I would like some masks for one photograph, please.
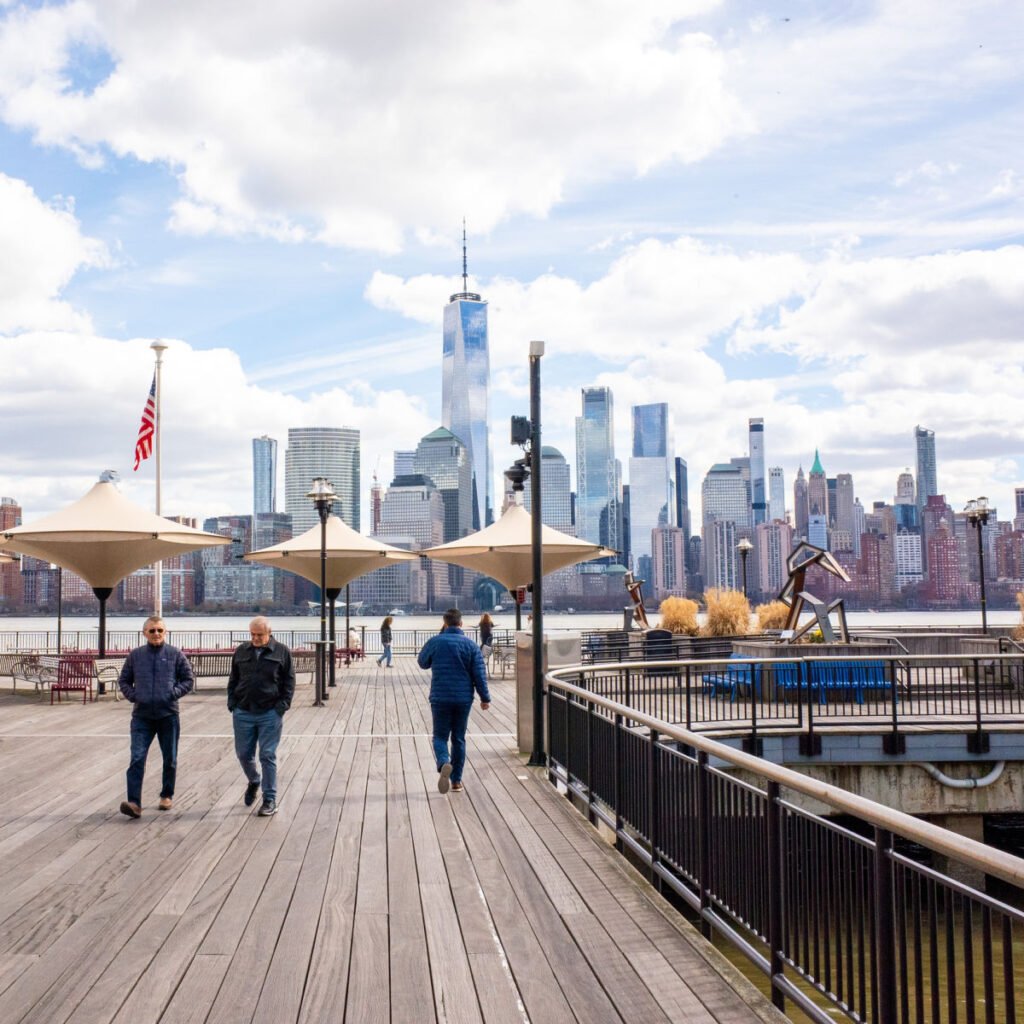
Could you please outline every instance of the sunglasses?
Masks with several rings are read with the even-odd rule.
[[[146,630],[146,634],[162,634],[166,631],[161,628],[151,628]]]

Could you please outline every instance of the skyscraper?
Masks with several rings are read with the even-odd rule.
[[[821,515],[827,525],[829,513],[828,483],[817,449],[807,482],[808,515]]]
[[[793,496],[794,500],[794,522],[796,538],[806,540],[808,535],[808,497],[807,482],[801,465],[794,482]]]
[[[614,451],[613,400],[611,390],[606,387],[589,387],[581,390],[582,414],[576,420],[577,510],[577,536],[616,550],[621,550],[619,479]]]
[[[850,539],[852,549],[859,558],[860,552],[860,536],[856,529],[854,484],[851,474],[841,473],[836,475],[836,502],[834,522],[836,530],[846,533]]]
[[[743,469],[735,460],[730,464],[720,463],[712,466],[702,484],[702,546],[704,583],[706,587],[721,587],[735,589],[739,588],[738,563],[735,547],[740,536],[751,532],[751,517],[749,483],[745,478]]]
[[[907,467],[898,477],[897,482],[896,492],[894,500],[894,505],[916,505],[915,487],[913,475]]]
[[[330,481],[337,496],[332,511],[356,531],[360,531],[360,431],[353,428],[306,427],[289,429],[285,458],[286,510],[292,517],[293,533],[299,535],[319,523],[319,517],[307,494],[315,477],[324,477]]]
[[[472,469],[467,447],[451,430],[441,427],[422,438],[416,450],[414,460],[414,474],[427,477],[442,497],[445,510],[443,543],[461,538],[473,532],[472,483]]]
[[[691,534],[691,518],[688,495],[688,468],[686,460],[676,456],[674,465],[675,469],[675,487],[676,523],[684,532],[684,550],[686,555],[688,571],[695,571],[689,561],[689,545]]]
[[[630,483],[630,551],[635,571],[645,579],[651,579],[652,531],[660,525],[674,525],[673,465],[669,453],[673,446],[671,435],[671,423],[667,402],[646,405],[634,406],[632,410],[632,452],[629,463]]]
[[[452,295],[444,311],[442,373],[442,425],[462,441],[468,451],[472,478],[472,529],[478,529],[493,522],[492,469],[488,427],[489,419],[489,364],[487,306],[480,296],[467,290],[465,232],[463,242],[463,291]]]
[[[764,434],[764,418],[749,418],[748,423],[750,478],[751,493],[752,525],[755,526],[767,520],[767,499],[765,473]]]
[[[569,466],[563,454],[557,448],[542,445],[541,496],[541,517],[544,524],[568,534],[573,535],[571,492],[571,476]],[[528,484],[523,492],[525,508],[532,512],[531,500],[532,496],[531,489]]]
[[[276,513],[277,440],[264,435],[252,440],[253,470],[253,514]]]
[[[917,506],[919,510],[923,509],[927,504],[929,497],[938,494],[937,483],[935,440],[934,431],[920,426],[915,426],[914,433],[917,457]]]
[[[770,467],[769,474],[768,521],[785,520],[785,501],[784,476],[782,467]]]

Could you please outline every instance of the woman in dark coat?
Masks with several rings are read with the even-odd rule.
[[[391,624],[393,620],[393,616],[386,616],[383,621],[380,628],[380,634],[383,654],[376,660],[379,667],[385,660],[388,668],[392,667],[392,635]]]

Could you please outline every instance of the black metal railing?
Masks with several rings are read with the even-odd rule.
[[[177,629],[171,628],[167,637],[168,642],[183,649],[202,650],[229,650],[249,639],[248,629],[222,630]],[[0,630],[0,652],[57,653],[57,630]],[[393,627],[392,648],[394,653],[403,655],[416,654],[437,629],[402,629]],[[98,631],[94,628],[84,630],[66,629],[61,632],[61,651],[93,651],[97,649]],[[319,640],[319,625],[311,625],[309,629],[274,630],[275,637],[290,648],[307,649]],[[107,650],[125,651],[144,643],[144,638],[139,629],[107,629]],[[359,646],[369,655],[379,655],[382,650],[378,628],[361,625],[353,628],[359,639]],[[499,643],[512,643],[515,631],[497,628],[493,634]],[[343,619],[337,625],[338,646],[345,646]],[[479,634],[474,626],[466,626],[464,631],[476,641]]]
[[[1024,906],[1024,861],[750,755],[574,685],[578,670],[557,670],[547,677],[550,777],[585,807],[589,818],[613,828],[617,847],[630,850],[646,867],[653,885],[672,892],[698,916],[702,933],[727,938],[769,977],[773,1003],[782,1010],[789,1000],[816,1022],[835,1021],[837,1012],[854,1021],[941,1023],[960,1021],[1016,1021],[1017,1007],[1024,1004],[1024,912],[908,857],[900,848],[913,843],[1009,884],[1015,903]],[[798,806],[809,797],[845,818],[841,824]]]
[[[806,736],[806,753],[817,753],[819,731],[831,725],[849,726],[851,721],[886,731],[883,746],[887,753],[901,753],[907,726],[957,724],[969,737],[970,749],[978,754],[987,750],[987,732],[991,727],[1024,719],[1024,653],[976,656],[866,656],[843,658],[750,659],[733,657],[712,660],[606,664],[587,667],[575,677],[582,688],[673,724],[681,724],[694,731],[739,734],[746,738],[749,749],[754,749],[763,736],[774,731],[798,732]]]

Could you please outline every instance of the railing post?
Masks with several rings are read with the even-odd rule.
[[[755,681],[756,676],[755,665],[745,666],[748,671],[749,696],[751,713],[751,733],[743,742],[743,750],[760,757],[763,752],[763,746],[758,737],[757,704]]]
[[[781,1011],[785,1012],[785,998],[783,993],[775,984],[775,979],[782,976],[784,969],[782,949],[784,939],[783,920],[783,907],[785,860],[783,855],[782,814],[780,803],[780,784],[769,780],[766,787],[767,873],[769,887],[768,900],[768,927],[771,997],[773,1005]]]
[[[800,658],[797,663],[798,679],[798,701],[805,702],[807,721],[807,732],[800,735],[800,753],[806,756],[819,755],[822,751],[821,738],[814,733],[814,725],[813,703],[811,697],[810,673],[806,659]]]
[[[593,701],[587,700],[587,727],[586,734],[587,756],[587,777],[586,781],[587,789],[587,797],[588,819],[591,825],[596,825],[596,817],[594,809],[594,793],[593,789],[594,769],[594,753],[593,732],[594,726]]]
[[[894,886],[893,881],[894,870],[892,858],[892,833],[884,829],[875,828],[874,870],[875,920],[875,967],[877,974],[879,1024],[897,1024],[897,1011],[895,918],[893,903]]]
[[[656,869],[658,861],[659,826],[658,811],[660,802],[658,742],[659,734],[657,730],[651,729],[649,735],[648,770],[648,812],[650,855],[650,882],[660,893],[662,889],[661,879]]]
[[[615,842],[616,849],[621,853],[624,847],[621,837],[624,822],[622,812],[623,788],[622,772],[623,719],[621,713],[616,712],[614,716],[614,737],[613,752],[614,786]]]
[[[571,738],[570,719],[570,715],[572,695],[568,691],[564,691],[565,703],[563,730],[565,761],[566,787],[566,796],[569,801],[572,802],[571,777],[571,753],[570,742]]]
[[[898,693],[896,667],[896,659],[890,659],[890,672],[892,679],[892,685],[890,689],[890,697],[892,708],[891,716],[892,728],[890,733],[883,737],[883,752],[894,755],[906,753],[906,738],[899,733],[898,708]]]
[[[711,779],[708,767],[708,754],[699,750],[697,755],[698,773],[698,824],[699,847],[698,852],[698,882],[700,898],[700,927],[702,935],[709,940],[712,936],[712,926],[705,916],[710,907],[710,880],[709,876],[711,860]]]
[[[625,698],[623,703],[631,707],[631,673],[628,667],[624,669]]]
[[[975,683],[975,732],[967,737],[967,748],[969,752],[977,754],[989,752],[989,736],[984,733],[982,723],[981,694],[981,664],[978,658],[973,658]]]
[[[686,728],[688,731],[692,730],[691,686],[691,665],[686,665],[686,681],[685,706],[686,710],[685,714]]]

